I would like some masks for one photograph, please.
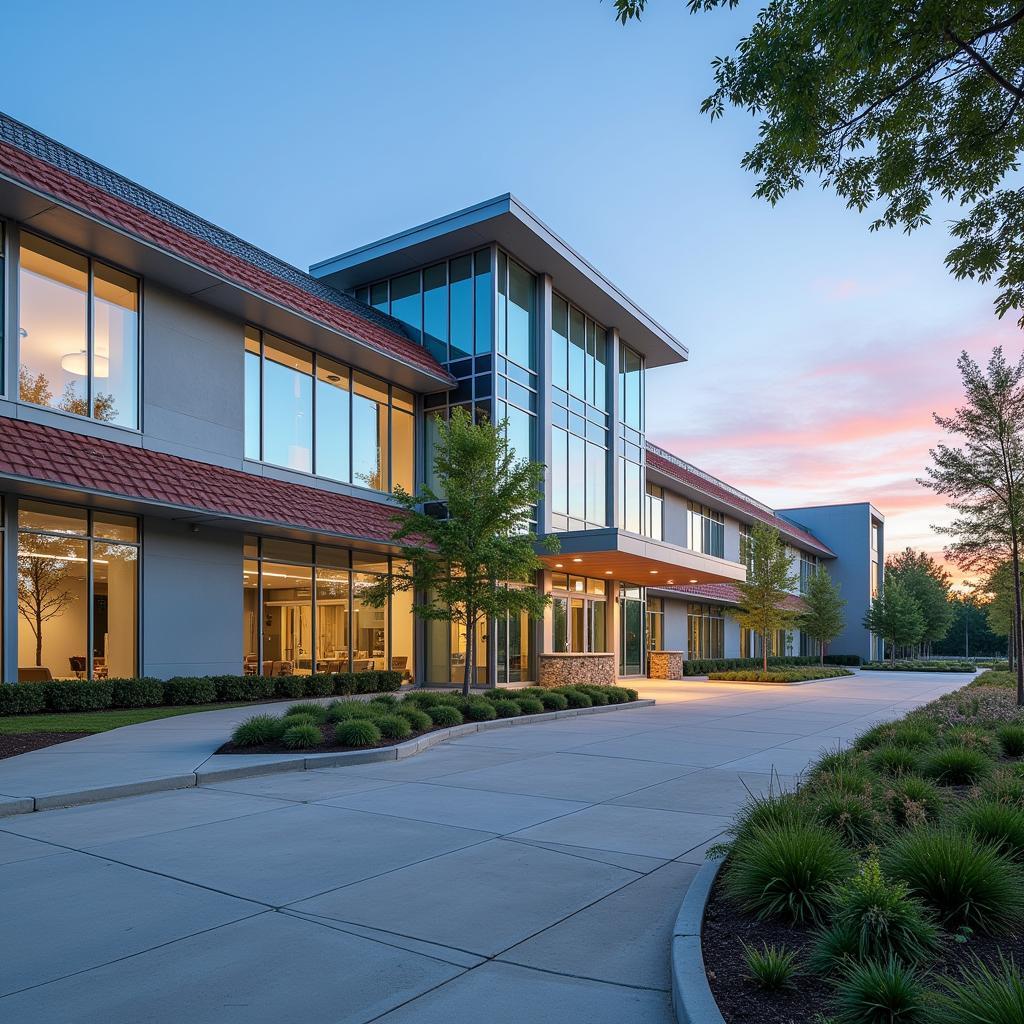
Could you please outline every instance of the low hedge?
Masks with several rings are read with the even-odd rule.
[[[44,712],[78,712],[117,708],[235,703],[273,699],[296,699],[386,692],[400,689],[402,680],[401,672],[386,671],[269,677],[233,675],[173,678],[166,680],[145,677],[103,680],[55,680],[47,682],[0,685],[0,715],[30,714]]]
[[[863,663],[863,668],[872,671],[896,671],[919,672],[974,672],[977,667],[974,662],[959,660],[904,660],[902,661],[872,661]]]
[[[763,662],[762,658],[724,658],[720,659],[693,659],[683,661],[684,676],[707,675],[713,672],[728,671],[743,669],[762,669]],[[784,656],[780,657],[769,657],[768,662],[769,670],[782,667],[820,665],[822,660],[817,656]],[[824,664],[834,666],[857,666],[862,663],[859,655],[825,655]]]
[[[854,675],[848,669],[837,666],[822,666],[814,667],[770,670],[766,673],[762,670],[743,670],[709,673],[709,680],[781,683],[801,682]]]

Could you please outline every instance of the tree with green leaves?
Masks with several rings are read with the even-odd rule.
[[[934,198],[968,209],[950,228],[957,243],[945,259],[955,278],[995,279],[1000,290],[995,303],[998,316],[1024,306],[1024,190],[1014,176],[1024,139],[1024,6],[1017,0],[909,0],[900,4],[884,0],[768,0],[733,55],[713,60],[714,89],[700,108],[716,120],[731,106],[760,118],[756,142],[741,161],[757,178],[754,195],[774,204],[812,180],[834,191],[852,210],[872,212],[871,230],[899,227],[907,233],[930,223]],[[624,24],[642,16],[648,0],[615,0],[615,17]],[[691,14],[738,6],[739,0],[685,0]]]
[[[1014,641],[1019,630],[1019,620],[1015,620],[1014,607],[1014,592],[1011,563],[1004,561],[994,568],[989,574],[981,588],[990,596],[985,610],[986,620],[991,632],[998,636],[1007,638],[1009,642],[1010,661],[1013,668],[1015,645]]]
[[[888,643],[891,659],[896,660],[897,648],[914,645],[921,641],[925,627],[925,619],[916,601],[903,584],[896,580],[886,579],[880,591],[874,598],[863,620],[864,627]]]
[[[958,360],[966,401],[952,416],[934,415],[935,423],[960,442],[959,446],[940,444],[930,451],[933,465],[926,468],[927,478],[918,482],[944,496],[955,517],[950,525],[933,528],[951,538],[945,552],[957,564],[969,572],[991,572],[1003,561],[1010,561],[1016,623],[1021,621],[1021,542],[1024,529],[1024,355],[1012,364],[1005,359],[1001,347],[997,347],[984,370],[964,351]],[[1021,630],[1016,631],[1014,659],[1016,663],[1018,704],[1024,706],[1024,663],[1021,658]]]
[[[797,610],[786,605],[800,579],[792,570],[791,558],[777,530],[765,524],[759,523],[753,526],[747,544],[748,568],[746,580],[736,584],[740,594],[740,602],[737,608],[729,610],[729,614],[739,622],[741,626],[762,637],[763,670],[767,671],[769,637],[776,631],[793,625],[797,617]]]
[[[908,547],[903,551],[886,559],[885,578],[900,582],[915,600],[926,621],[920,645],[930,653],[930,647],[945,638],[952,622],[953,610],[950,601],[950,575],[931,555]]]
[[[840,595],[840,587],[824,567],[820,566],[809,578],[806,592],[803,596],[804,607],[797,620],[800,630],[820,644],[820,660],[823,665],[827,646],[843,631],[845,624],[843,612],[846,602]]]
[[[537,538],[526,526],[541,495],[544,466],[518,457],[508,442],[506,424],[474,423],[463,409],[455,408],[447,422],[438,417],[433,463],[436,489],[426,485],[416,496],[397,486],[393,494],[398,505],[392,537],[409,569],[384,577],[361,595],[366,604],[383,608],[392,592],[413,591],[413,613],[425,620],[455,622],[466,637],[463,693],[468,695],[476,674],[476,636],[479,623],[525,612],[538,617],[551,599],[533,586],[542,565],[536,553]],[[548,538],[544,543],[548,550],[557,550],[557,538]],[[423,509],[444,509],[439,515]]]

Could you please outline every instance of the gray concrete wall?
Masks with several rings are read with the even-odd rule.
[[[663,598],[664,614],[664,646],[666,650],[687,651],[687,602],[680,600]]]
[[[202,527],[194,534],[185,523],[148,517],[143,522],[141,611],[142,619],[142,673],[163,678],[178,675],[239,674],[242,669],[243,594],[242,579],[242,534]]]
[[[846,622],[845,630],[827,649],[833,654],[857,654],[866,659],[872,657],[870,633],[862,626],[862,620],[870,604],[871,594],[870,566],[871,562],[870,531],[872,512],[868,503],[782,509],[779,514],[807,529],[831,548],[838,557],[822,561],[839,586],[842,598],[847,602],[844,611]],[[879,562],[884,561],[884,549],[879,554]]]
[[[688,548],[687,525],[687,500],[683,496],[665,489],[664,493],[663,520],[663,539],[667,542]]]
[[[725,617],[724,632],[724,657],[729,658],[738,658],[740,655],[740,642],[741,628],[738,622],[733,618],[727,614]]]

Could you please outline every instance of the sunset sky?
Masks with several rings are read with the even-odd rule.
[[[472,0],[256,3],[149,5],[17,5],[4,16],[11,37],[23,40],[3,58],[3,104],[6,111],[300,266],[509,190],[691,348],[690,363],[649,377],[649,435],[696,464],[776,506],[871,499],[886,516],[889,552],[910,545],[939,553],[942,545],[928,527],[947,518],[940,501],[917,485],[937,436],[930,413],[952,411],[960,395],[955,359],[963,347],[982,359],[1000,342],[1016,358],[1022,339],[1013,318],[995,320],[992,288],[952,280],[943,267],[950,209],[936,208],[933,227],[911,235],[867,232],[867,220],[813,184],[775,209],[751,198],[754,181],[738,167],[755,136],[757,123],[737,112],[712,125],[697,109],[711,86],[710,59],[731,50],[754,8],[689,17],[681,0],[653,0],[642,24],[614,25],[610,0],[525,0],[499,5]]]

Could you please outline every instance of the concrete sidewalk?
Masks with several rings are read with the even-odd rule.
[[[967,681],[968,676],[862,675],[791,689],[690,683],[645,684],[658,706],[473,734],[402,761],[272,775],[0,820],[0,863],[4,863],[4,928],[0,933],[0,1018],[31,1024],[126,1024],[331,1022],[545,1024],[553,1020],[599,1024],[671,1021],[668,958],[671,923],[706,846],[718,837],[749,792],[766,791],[775,771],[786,784],[818,753]]]

